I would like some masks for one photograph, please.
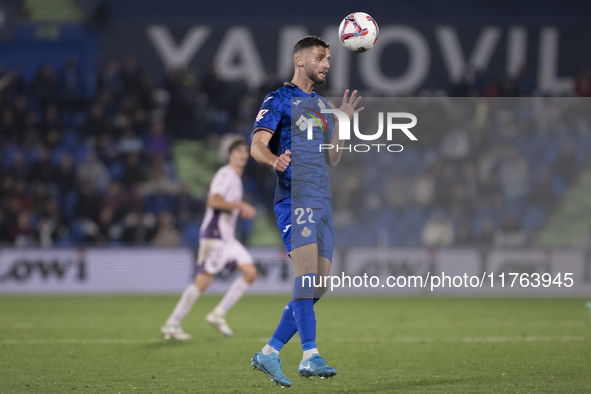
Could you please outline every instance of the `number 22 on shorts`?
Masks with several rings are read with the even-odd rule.
[[[313,217],[313,212],[312,208],[305,208],[304,212],[304,208],[299,207],[295,209],[294,213],[297,217],[296,222],[298,224],[302,224],[306,223],[306,218],[302,219],[305,213],[309,213],[307,220],[310,223],[315,223],[315,222],[312,217]]]

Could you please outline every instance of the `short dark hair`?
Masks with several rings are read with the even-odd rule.
[[[330,46],[323,38],[316,36],[306,36],[298,41],[294,47],[293,52],[294,55],[302,50],[319,46],[325,48],[329,48]]]
[[[228,155],[230,155],[234,150],[243,145],[246,146],[248,146],[246,141],[245,139],[241,137],[236,137],[229,146],[228,151]]]

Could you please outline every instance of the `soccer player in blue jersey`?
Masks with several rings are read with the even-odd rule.
[[[327,102],[313,91],[314,86],[324,84],[329,67],[330,54],[329,45],[320,37],[308,36],[298,41],[293,50],[295,71],[293,79],[282,87],[265,98],[255,123],[251,154],[258,162],[272,166],[278,175],[274,201],[278,225],[284,242],[293,262],[295,276],[292,299],[286,306],[277,328],[265,347],[252,357],[251,364],[254,369],[264,372],[277,384],[288,387],[292,385],[281,369],[281,362],[278,356],[281,348],[298,331],[303,349],[303,357],[299,367],[299,375],[307,377],[331,377],[337,373],[319,354],[315,340],[316,334],[316,321],[313,306],[325,292],[327,288],[315,288],[314,283],[316,276],[329,275],[333,250],[332,204],[329,179],[326,165],[335,166],[339,161],[343,150],[331,149],[319,153],[319,143],[342,147],[345,142],[339,139],[338,125],[329,114],[321,114],[321,108],[336,108],[331,102]],[[337,108],[352,119],[354,113],[364,108],[355,109],[360,101],[355,90],[349,98],[347,89],[344,94],[342,106]],[[318,122],[313,122],[313,138],[308,140],[306,127],[292,129],[292,118],[296,120],[307,113]],[[302,98],[294,100],[292,113],[292,98]]]

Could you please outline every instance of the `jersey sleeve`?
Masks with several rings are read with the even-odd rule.
[[[259,112],[258,113],[255,121],[253,134],[262,131],[268,132],[274,134],[278,127],[281,121],[283,112],[283,105],[281,97],[280,98],[276,92],[266,96]]]
[[[222,198],[226,199],[228,193],[231,187],[232,179],[231,174],[227,171],[217,171],[211,183],[210,188],[210,195],[219,194]]]

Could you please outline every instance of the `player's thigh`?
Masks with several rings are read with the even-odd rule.
[[[330,273],[332,262],[327,258],[326,257],[319,254],[318,257],[318,275],[326,276],[330,275]]]
[[[331,201],[327,199],[325,202],[325,212],[323,216],[317,225],[317,229],[316,229],[318,245],[318,254],[324,257],[330,262],[331,262],[333,258],[334,240],[334,231],[332,217],[332,205]]]
[[[319,254],[318,257],[318,274],[317,272],[318,277],[328,277],[330,274],[331,266],[332,264],[330,260],[324,256]],[[323,286],[315,288],[314,295],[315,298],[319,298],[328,291],[328,286]],[[330,280],[323,280],[318,283],[326,284],[330,283]]]
[[[256,267],[253,263],[248,263],[246,264],[238,265],[238,270],[242,273],[244,281],[250,284],[252,284],[258,277],[258,273]]]
[[[290,253],[294,269],[295,277],[311,273],[318,273],[318,245],[314,242],[294,248]]]

